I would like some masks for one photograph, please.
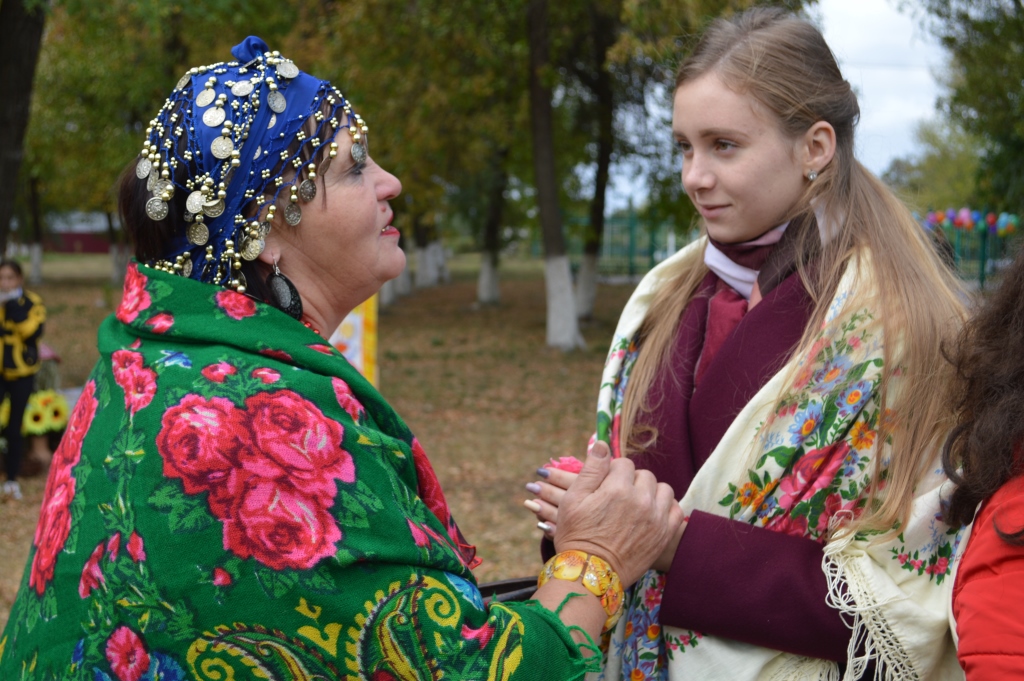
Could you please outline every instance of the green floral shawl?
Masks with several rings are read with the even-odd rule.
[[[418,441],[380,395],[331,345],[282,313],[243,295],[131,264],[121,307],[100,327],[100,360],[84,389],[52,464],[39,523],[20,590],[0,642],[0,679],[74,679],[102,681],[401,679],[580,679],[588,667],[561,620],[535,602],[485,605],[470,569],[479,561],[456,527],[432,469]]]

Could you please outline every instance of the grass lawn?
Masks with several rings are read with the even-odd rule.
[[[600,286],[595,320],[582,328],[590,349],[567,354],[545,348],[544,287],[541,262],[506,262],[501,305],[476,309],[475,255],[452,261],[453,283],[412,293],[381,313],[379,327],[381,390],[419,438],[432,461],[463,532],[485,561],[476,571],[479,582],[536,574],[541,567],[533,516],[521,506],[535,468],[549,457],[582,453],[593,426],[597,390],[605,353],[620,311],[633,286]],[[61,375],[64,386],[82,385],[96,359],[95,336],[99,323],[120,300],[120,292],[110,288],[106,256],[79,256],[44,262],[45,285],[32,288],[41,295],[49,311],[45,339],[62,356]],[[34,532],[45,480],[41,477],[24,480],[25,501],[0,504],[0,630],[5,623],[21,577]]]

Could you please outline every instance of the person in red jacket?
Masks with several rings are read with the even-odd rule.
[[[969,681],[1024,678],[1024,621],[1018,614],[1024,599],[1024,429],[1024,289],[1024,251],[1020,252],[1011,268],[1005,272],[1001,285],[964,329],[951,357],[960,377],[953,396],[958,422],[945,445],[944,464],[949,478],[958,485],[949,500],[946,517],[953,526],[973,523],[973,528],[958,569],[954,585],[952,607],[958,638],[958,657]]]

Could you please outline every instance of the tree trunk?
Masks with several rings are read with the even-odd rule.
[[[396,298],[395,285],[395,280],[389,280],[383,284],[379,292],[379,307],[382,309],[387,307],[394,303]]]
[[[118,236],[119,232],[115,229],[113,213],[109,212],[105,213],[107,220],[109,247],[111,259],[111,284],[116,285],[122,284],[126,275],[127,265],[130,258],[128,245],[122,243]]]
[[[492,305],[500,302],[500,293],[498,267],[496,255],[485,250],[481,255],[481,265],[478,279],[477,296],[478,303],[482,305]]]
[[[483,304],[496,304],[500,301],[499,278],[498,272],[501,244],[501,228],[505,203],[504,193],[508,183],[508,174],[505,168],[505,164],[509,151],[507,147],[496,151],[490,179],[487,213],[483,231],[483,251],[481,255],[481,266],[478,283],[478,303]]]
[[[547,345],[567,350],[584,346],[579,332],[564,236],[558,202],[558,184],[556,179],[551,88],[543,83],[544,72],[548,67],[547,0],[530,0],[527,13],[530,68],[529,73],[529,90],[535,181],[545,255],[545,271],[547,298]]]
[[[42,213],[39,191],[39,178],[33,175],[29,180],[29,207],[32,224],[32,242],[30,248],[30,266],[28,281],[30,285],[37,286],[43,282],[42,271],[42,244],[43,236]]]
[[[4,0],[0,5],[0,103],[0,253],[5,253],[23,154],[24,139],[29,117],[33,81],[42,41],[46,2],[34,2],[32,9],[26,8],[27,0]]]
[[[596,293],[597,263],[601,248],[605,217],[606,195],[614,142],[614,94],[612,78],[607,66],[607,52],[616,41],[616,21],[592,7],[592,34],[593,60],[598,66],[593,86],[593,92],[597,110],[597,145],[595,187],[590,206],[590,219],[584,245],[584,256],[577,280],[576,300],[579,319],[592,319]]]

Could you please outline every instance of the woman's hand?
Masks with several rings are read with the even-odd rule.
[[[606,443],[598,442],[593,447],[582,470],[565,490],[553,495],[557,498],[557,532],[555,539],[556,551],[579,550],[602,557],[612,565],[624,586],[632,585],[665,551],[668,544],[679,534],[683,521],[683,515],[670,486],[658,482],[650,471],[636,469],[632,461],[625,458],[612,459]]]

